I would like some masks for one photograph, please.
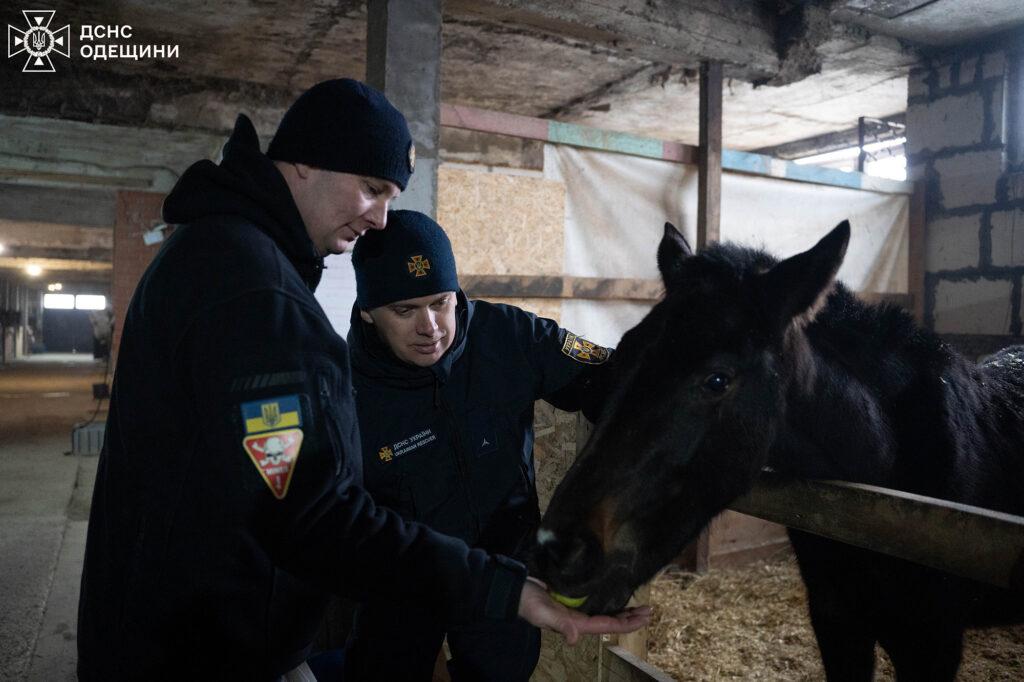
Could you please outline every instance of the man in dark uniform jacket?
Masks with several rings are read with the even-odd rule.
[[[451,244],[441,227],[426,215],[412,211],[391,211],[386,232],[367,234],[352,251],[358,291],[349,338],[363,453],[365,484],[378,503],[398,511],[406,520],[421,522],[485,550],[521,558],[539,523],[533,452],[534,402],[541,398],[566,411],[583,410],[592,420],[604,393],[596,385],[609,351],[514,306],[467,300],[459,287]],[[478,622],[452,628],[427,608],[413,608],[391,599],[374,599],[360,606],[348,652],[348,672],[358,679],[427,679],[446,632],[452,656],[449,667],[454,680],[527,681],[538,661],[540,630],[524,622]]]
[[[344,252],[362,232],[384,230],[388,203],[404,188],[413,167],[412,143],[404,117],[379,93],[353,80],[332,80],[312,87],[287,111],[265,156],[250,119],[240,115],[219,165],[202,160],[187,170],[164,203],[164,219],[177,226],[140,281],[126,316],[90,518],[79,613],[79,675],[82,680],[240,679],[271,680],[303,669],[329,593],[420,603],[454,624],[478,619],[515,620],[517,614],[560,630],[573,640],[579,632],[640,626],[649,613],[635,612],[599,623],[553,607],[541,588],[527,582],[522,564],[474,550],[375,506],[362,486],[361,457],[346,347],[313,297],[326,254]]]

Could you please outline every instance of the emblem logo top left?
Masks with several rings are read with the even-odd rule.
[[[8,23],[8,58],[12,58],[23,53],[27,53],[27,58],[22,71],[28,73],[54,73],[55,69],[50,54],[53,52],[70,59],[70,24],[51,31],[50,26],[55,14],[55,10],[23,10],[22,13],[26,20],[27,28],[23,30]]]

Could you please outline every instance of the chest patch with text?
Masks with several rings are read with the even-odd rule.
[[[391,445],[385,445],[378,450],[378,456],[381,461],[386,463],[431,443],[437,440],[437,437],[433,430],[428,428],[420,431]]]

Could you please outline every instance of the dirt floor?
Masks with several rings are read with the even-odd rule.
[[[650,601],[657,608],[650,628],[649,661],[680,681],[767,680],[774,682],[807,682],[825,679],[807,613],[805,592],[794,558],[788,553],[738,569],[719,569],[702,575],[680,572],[665,573],[653,583]],[[957,679],[963,682],[1016,681],[1024,679],[1024,625],[1008,628],[994,628],[967,632],[964,659]],[[892,668],[884,653],[878,648],[875,680],[895,680]]]

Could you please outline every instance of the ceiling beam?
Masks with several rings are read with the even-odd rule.
[[[858,128],[854,127],[844,130],[806,138],[768,147],[764,147],[753,151],[755,153],[788,160],[801,158],[858,146]],[[883,119],[896,124],[903,125],[905,121],[905,115],[901,113]]]
[[[546,0],[447,0],[445,14],[520,26],[613,49],[623,54],[656,63],[691,66],[702,60],[723,61],[727,75],[752,81],[771,79],[780,69],[774,34],[775,19],[772,13],[761,10],[761,4],[738,0],[717,0],[710,2],[683,0],[667,3],[653,3],[642,0],[620,0],[616,2],[595,2],[591,0],[568,0],[557,2]]]
[[[113,190],[45,187],[0,182],[0,220],[112,228],[115,221],[115,195]]]
[[[174,132],[157,129],[95,124],[51,118],[0,116],[0,180],[31,184],[58,183],[64,185],[106,187],[167,192],[186,168],[199,159],[216,158],[226,138],[224,134],[180,131]]]
[[[113,248],[106,249],[95,247],[85,249],[70,247],[66,248],[52,247],[41,247],[26,245],[4,246],[3,258],[21,259],[44,262],[57,261],[85,261],[95,264],[112,264]]]

